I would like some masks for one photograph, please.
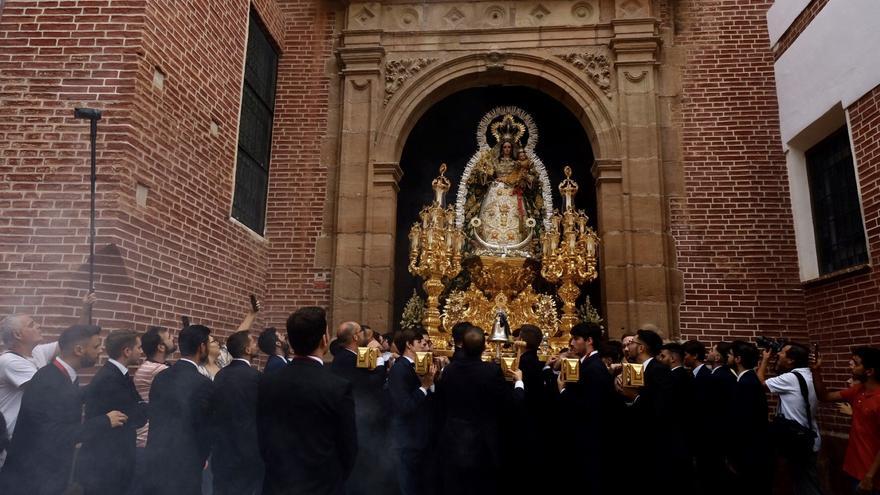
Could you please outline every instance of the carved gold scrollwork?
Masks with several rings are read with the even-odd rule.
[[[382,104],[386,106],[393,96],[403,85],[406,80],[418,73],[433,62],[437,60],[436,58],[418,58],[414,59],[409,59],[389,61],[385,63],[385,96]]]

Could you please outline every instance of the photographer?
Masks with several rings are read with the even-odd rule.
[[[757,372],[760,381],[771,394],[776,394],[779,398],[777,415],[771,425],[771,431],[778,453],[784,461],[796,493],[806,495],[821,495],[817,473],[817,453],[820,447],[820,439],[817,418],[817,397],[809,364],[809,349],[798,343],[789,343],[782,345],[778,344],[765,347]],[[778,377],[766,378],[769,362],[777,349],[779,350],[775,367]]]

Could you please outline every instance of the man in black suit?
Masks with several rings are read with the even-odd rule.
[[[289,362],[288,357],[289,345],[277,331],[274,327],[268,327],[260,335],[258,339],[258,345],[259,349],[269,356],[264,369],[264,373],[269,373],[277,371],[285,367]]]
[[[662,345],[658,360],[670,369],[669,378],[667,418],[665,424],[668,433],[664,442],[664,450],[667,456],[667,463],[679,476],[679,486],[687,493],[693,492],[695,487],[693,473],[693,458],[691,449],[694,439],[693,425],[696,415],[693,408],[694,396],[694,376],[692,372],[684,367],[684,347],[678,343],[671,342]]]
[[[261,373],[251,366],[251,361],[257,354],[256,342],[247,329],[235,333],[226,340],[226,347],[232,358],[229,364],[218,372],[214,381],[215,390],[214,401],[216,438],[212,451],[213,490],[215,495],[250,495],[259,493],[264,474],[264,468],[260,454],[257,433],[257,394]]]
[[[714,473],[711,467],[711,455],[708,446],[704,444],[702,435],[710,431],[712,415],[716,412],[711,410],[711,391],[712,371],[706,363],[707,351],[706,347],[702,342],[695,340],[689,340],[683,344],[684,356],[684,365],[691,370],[694,377],[693,382],[693,402],[687,406],[692,410],[694,426],[689,429],[693,432],[690,437],[692,453],[695,461],[695,468],[697,493],[706,493],[712,490]]]
[[[571,330],[571,353],[580,360],[579,380],[574,383],[565,383],[560,375],[558,383],[561,413],[582,426],[575,430],[575,438],[564,456],[567,461],[566,468],[574,472],[582,472],[581,476],[566,481],[569,489],[599,494],[611,493],[611,488],[621,482],[614,477],[618,457],[615,437],[623,410],[623,403],[615,391],[613,378],[598,352],[603,340],[602,328],[593,323],[583,322],[575,325]]]
[[[427,373],[420,377],[416,373],[414,367],[417,352],[427,352],[429,346],[428,339],[422,334],[408,328],[398,333],[395,338],[395,345],[402,354],[396,361],[389,373],[387,387],[390,397],[392,418],[391,423],[392,449],[397,460],[397,473],[402,495],[423,495],[428,489],[426,481],[430,467],[426,461],[432,437],[433,409],[432,391],[437,367],[432,363]]]
[[[501,430],[499,422],[503,416],[511,414],[515,402],[521,402],[525,396],[521,370],[509,372],[516,383],[513,387],[506,380],[498,364],[481,361],[481,355],[485,349],[485,338],[482,330],[472,327],[464,332],[461,357],[447,366],[437,387],[437,399],[443,419],[440,437],[440,444],[443,462],[443,491],[447,493],[464,494],[497,493],[497,480],[501,478]]]
[[[188,495],[201,493],[202,473],[214,439],[213,406],[212,402],[215,388],[213,382],[199,372],[198,365],[207,359],[210,329],[201,325],[192,325],[183,329],[177,336],[181,358],[171,367],[157,375],[150,390],[149,401],[150,430],[146,450],[147,461],[151,472],[164,474],[148,479],[148,492],[157,493],[161,492]]]
[[[473,325],[469,322],[459,322],[454,325],[450,331],[453,342],[454,350],[451,361],[461,358],[464,354],[462,350],[463,339],[464,333]]]
[[[85,391],[85,418],[102,417],[112,410],[122,411],[129,418],[123,427],[114,429],[106,434],[83,442],[77,465],[77,478],[87,495],[98,494],[124,494],[131,484],[135,469],[137,429],[147,423],[146,406],[136,390],[128,367],[138,365],[142,356],[140,336],[132,330],[117,330],[110,333],[105,340],[105,346],[109,359],[97,373]]]
[[[324,309],[304,306],[287,319],[287,333],[294,355],[290,365],[274,373],[263,375],[259,386],[257,414],[260,449],[266,468],[263,494],[268,495],[335,495],[344,493],[344,483],[351,473],[358,449],[352,386],[349,382],[335,375],[323,366],[323,357],[330,346]]]
[[[729,463],[733,471],[733,483],[737,493],[770,494],[772,487],[772,460],[769,440],[768,405],[764,387],[754,369],[758,365],[759,351],[755,345],[744,341],[733,341],[727,364],[735,369],[737,374],[732,403],[729,432],[730,446]]]
[[[77,443],[90,441],[110,433],[111,429],[121,427],[127,420],[127,415],[117,410],[82,421],[83,396],[78,385],[78,372],[95,365],[102,348],[99,327],[91,325],[74,325],[65,330],[59,338],[60,355],[36,373],[25,389],[15,431],[3,471],[0,493],[7,495],[58,495],[67,488],[73,463],[74,450]]]
[[[655,358],[663,344],[662,338],[654,331],[647,328],[638,330],[633,343],[628,347],[628,351],[636,363],[641,363],[644,377],[644,385],[638,389],[626,388],[622,389],[625,396],[633,400],[631,407],[631,421],[639,427],[638,448],[646,458],[655,461],[643,463],[644,470],[635,482],[636,493],[652,490],[656,493],[659,488],[661,492],[669,487],[665,484],[660,483],[661,477],[671,468],[670,459],[664,450],[664,435],[658,426],[667,424],[672,415],[670,404],[670,369]]]
[[[386,372],[384,361],[380,356],[377,360],[377,367],[372,370],[357,367],[357,357],[358,347],[380,348],[379,343],[355,321],[343,322],[337,330],[337,339],[339,349],[330,367],[333,373],[351,383],[355,405],[359,450],[354,470],[358,474],[347,482],[346,493],[370,495],[381,492],[386,485],[381,467],[377,465],[377,460],[382,459],[384,453],[382,449],[384,440],[381,429],[381,423],[384,417],[383,394]]]

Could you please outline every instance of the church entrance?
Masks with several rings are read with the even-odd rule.
[[[538,132],[535,154],[543,161],[552,189],[554,207],[560,207],[561,199],[557,186],[564,178],[563,166],[570,166],[574,171],[572,178],[578,182],[580,188],[575,199],[575,208],[584,210],[590,218],[590,224],[595,227],[597,221],[595,184],[591,170],[594,158],[588,137],[582,125],[563,104],[545,93],[531,87],[499,85],[469,88],[455,93],[436,103],[422,115],[407,137],[400,159],[402,173],[397,200],[397,206],[394,270],[394,328],[399,328],[404,308],[414,292],[424,298],[421,281],[408,272],[409,242],[407,236],[411,225],[418,220],[421,208],[431,202],[433,193],[430,186],[441,163],[445,163],[448,168],[446,175],[453,183],[448,197],[453,201],[465,168],[478,146],[476,132],[481,118],[495,107],[516,105],[532,117]],[[595,282],[584,286],[576,305],[581,308],[587,300],[603,314],[601,307],[600,284]],[[546,282],[539,278],[533,283],[538,292],[553,292]]]

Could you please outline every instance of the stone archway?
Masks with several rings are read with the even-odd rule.
[[[667,225],[659,135],[656,57],[659,44],[651,21],[629,25],[626,39],[587,50],[547,53],[533,50],[477,51],[445,57],[408,53],[387,53],[381,36],[364,24],[364,34],[348,32],[338,53],[342,66],[337,204],[334,238],[333,323],[348,319],[366,321],[379,328],[387,328],[392,319],[395,219],[400,153],[410,130],[431,105],[460,89],[493,84],[515,84],[532,87],[553,96],[571,110],[585,128],[596,158],[592,171],[597,183],[598,231],[603,240],[600,281],[609,330],[613,336],[648,322],[675,334],[681,286],[676,281]],[[349,16],[367,17],[359,3],[349,7]],[[607,81],[595,73],[597,64],[608,75]],[[638,38],[631,36],[640,29],[644,31]]]

